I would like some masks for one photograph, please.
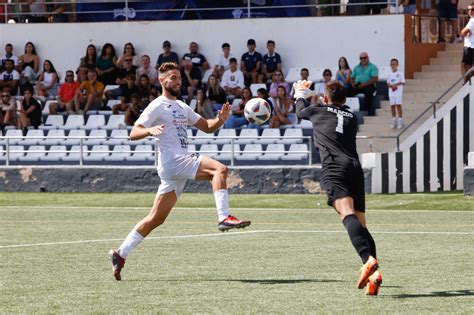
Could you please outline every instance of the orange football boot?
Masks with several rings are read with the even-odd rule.
[[[378,260],[371,256],[370,256],[366,263],[364,264],[360,270],[360,277],[357,283],[357,288],[362,289],[366,286],[370,276],[378,269]]]

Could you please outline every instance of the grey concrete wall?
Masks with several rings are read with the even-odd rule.
[[[148,167],[108,167],[104,166],[92,167],[41,167],[12,166],[0,168],[0,191],[19,192],[36,192],[40,191],[57,192],[155,192],[160,182],[156,169]],[[282,193],[323,193],[325,188],[320,185],[321,170],[319,167],[295,167],[291,168],[273,167],[238,167],[230,169],[227,184],[232,193],[259,193],[263,194]],[[211,192],[210,182],[202,181],[188,181],[184,192]],[[366,191],[370,193],[371,174],[370,170],[365,170],[366,182]]]
[[[467,195],[474,196],[474,166],[469,166],[464,168],[464,194]]]

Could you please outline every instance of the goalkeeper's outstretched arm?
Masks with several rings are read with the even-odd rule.
[[[307,100],[303,98],[298,98],[295,103],[296,113],[297,116],[301,119],[308,119],[312,116],[314,107],[315,106],[311,106]]]

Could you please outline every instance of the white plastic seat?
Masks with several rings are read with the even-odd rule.
[[[109,90],[111,90],[116,89],[120,87],[119,85],[106,85],[104,89],[104,93]]]
[[[323,74],[325,68],[319,67],[313,67],[309,69],[309,80],[313,81],[314,82],[321,82],[323,78],[322,74]]]
[[[115,145],[112,151],[110,156],[105,157],[106,162],[107,161],[126,161],[127,158],[131,156],[131,149],[130,145]]]
[[[42,112],[43,115],[49,115],[50,113],[49,106],[52,102],[53,103],[57,102],[57,100],[47,100],[43,109]]]
[[[287,144],[302,143],[303,141],[302,136],[303,138],[303,134],[302,129],[298,128],[290,129],[285,129],[285,131],[280,143]]]
[[[39,129],[31,129],[29,130],[28,130],[24,140],[22,140],[20,144],[23,145],[30,145],[45,144],[43,143],[42,143],[44,139],[44,131]]]
[[[41,143],[41,144],[48,145],[56,145],[64,141],[65,139],[65,130],[61,129],[52,129],[50,130],[49,130],[45,138]]]
[[[55,129],[62,128],[64,124],[64,120],[63,115],[48,115],[46,120],[44,124],[39,126],[40,129]]]
[[[313,129],[313,125],[311,121],[306,119],[302,119],[299,124],[295,125],[295,128],[308,129]]]
[[[233,111],[234,110],[238,109],[239,105],[242,101],[242,99],[240,98],[237,98],[233,99],[231,107]]]
[[[81,149],[80,145],[73,145],[69,151],[69,153],[65,158],[64,156],[63,161],[69,161],[78,162],[79,164],[80,159],[80,155],[81,155],[80,151]],[[83,157],[87,154],[84,152],[88,150],[88,148],[87,146],[83,146]]]
[[[230,144],[232,139],[223,137],[234,137],[236,136],[236,132],[235,129],[220,129],[217,136],[215,140],[213,140],[213,143],[218,144]]]
[[[121,102],[121,100],[119,99],[112,99],[107,101],[107,105],[106,106],[110,108],[111,109],[112,109],[114,105],[122,103]]]
[[[102,129],[93,129],[95,130],[91,130],[88,137],[100,137],[98,138],[91,138],[85,139],[83,143],[87,145],[91,145],[95,146],[96,145],[100,145],[106,142],[107,135],[107,131]]]
[[[13,145],[9,146],[9,160],[12,161],[17,161],[21,159],[25,154],[25,150],[24,146],[20,145]],[[6,156],[6,153],[5,154]]]
[[[217,144],[204,144],[202,145],[201,146],[199,152],[202,155],[207,156],[213,158],[218,155],[218,148]]]
[[[111,154],[107,151],[109,151],[109,147],[106,145],[93,145],[93,146],[90,153],[89,151],[89,154],[84,156],[84,160],[87,161],[92,161],[96,162],[99,161],[103,161]]]
[[[288,154],[282,157],[282,160],[296,160],[300,161],[301,160],[308,159],[308,145],[306,144],[291,144],[289,150],[288,149]]]
[[[16,145],[20,144],[23,140],[23,135],[22,130],[18,129],[8,129],[5,134],[5,137],[14,137],[11,139],[9,139],[9,144],[12,145]],[[5,145],[6,143],[6,139],[2,139],[1,141],[0,139],[0,143]]]
[[[0,146],[0,161],[4,161],[5,159],[5,149],[1,144]]]
[[[218,160],[231,160],[232,158],[232,145],[230,144],[224,144],[222,148],[219,155],[215,158]],[[234,144],[234,160],[236,156],[241,155],[240,149],[241,151],[241,149],[239,144]]]
[[[41,161],[63,161],[64,159],[67,155],[66,150],[66,146],[60,145],[52,145],[49,149],[47,155],[41,158]]]
[[[250,89],[252,93],[252,94],[255,98],[257,95],[257,93],[258,89],[262,88],[267,89],[266,84],[262,83],[254,83],[250,85]]]
[[[197,99],[195,98],[193,98],[190,103],[189,105],[194,112],[196,109],[197,103]]]
[[[213,72],[213,71],[212,67],[211,69],[206,70],[203,75],[202,78],[201,82],[205,84],[207,84],[207,82],[209,78]]]
[[[195,145],[193,144],[188,144],[188,153],[196,153],[198,152]]]
[[[192,143],[197,144],[207,144],[213,142],[214,138],[212,133],[209,134],[204,132],[205,131],[198,130],[195,137],[196,137]]]
[[[260,157],[259,156],[259,160],[276,161],[281,160],[282,158],[285,154],[285,148],[284,144],[279,143],[277,144],[268,144],[264,154]]]
[[[258,131],[257,129],[249,128],[244,128],[243,130],[242,128],[239,137],[236,139],[235,143],[242,144],[251,144],[257,142],[258,138]]]
[[[67,129],[76,129],[80,128],[84,126],[84,116],[82,115],[69,115],[66,122],[62,128]]]
[[[287,82],[295,82],[301,79],[300,72],[301,72],[301,68],[297,67],[293,68],[290,68],[287,73],[285,78]]]
[[[261,144],[248,144],[246,145],[245,145],[244,149],[241,155],[236,156],[236,160],[240,160],[253,161],[253,160],[257,161],[263,154],[263,149]]]
[[[258,139],[258,143],[263,144],[269,144],[278,143],[280,139],[281,135],[280,134],[280,130],[277,128],[266,128],[268,129],[264,129],[262,132],[261,138]],[[264,138],[266,137],[272,137],[270,138]]]
[[[352,112],[359,111],[360,109],[360,102],[358,97],[349,97],[347,98],[346,99],[346,105],[350,108]]]
[[[127,161],[152,161],[154,158],[154,153],[153,146],[151,145],[137,145],[133,153],[130,157],[127,158]]]
[[[74,130],[70,130],[65,140],[61,141],[60,144],[65,145],[79,145],[80,143],[80,139],[76,137],[80,137],[85,138],[86,136],[86,131],[84,130],[76,129],[72,129]],[[85,141],[85,140],[86,139],[82,140]]]
[[[114,129],[118,129],[123,126],[125,126],[124,121],[124,115],[111,115],[108,120],[106,125],[101,127],[101,129],[108,129],[106,130]]]
[[[193,139],[193,133],[191,129],[186,129],[188,144],[193,144],[195,143],[195,139]]]
[[[23,162],[34,162],[39,161],[44,157],[46,156],[46,147],[42,145],[33,145],[28,148],[28,149],[25,156],[21,157],[20,158],[19,160]]]
[[[380,66],[379,69],[378,81],[385,81],[387,80],[389,76],[392,71],[390,67],[388,66]]]
[[[105,126],[105,119],[104,115],[89,115],[87,122],[82,128],[87,130],[98,129],[99,129]]]
[[[128,139],[129,133],[128,135],[128,130],[124,129],[116,129],[112,130],[111,134],[108,140],[107,139],[105,144],[112,145],[121,145],[126,144],[130,141]]]

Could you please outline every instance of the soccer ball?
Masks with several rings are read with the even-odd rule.
[[[247,102],[244,109],[244,113],[245,117],[250,123],[259,125],[263,124],[268,121],[271,116],[271,108],[267,101],[261,98],[253,98]]]

